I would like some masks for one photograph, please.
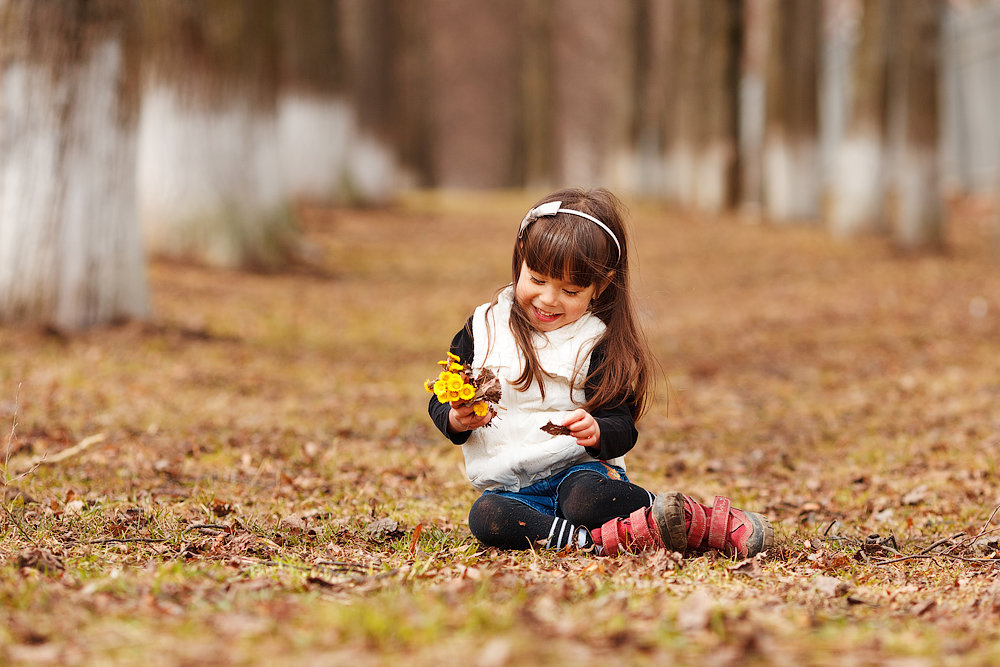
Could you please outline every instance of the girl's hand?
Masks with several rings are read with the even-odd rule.
[[[570,429],[572,436],[576,437],[578,445],[590,448],[599,448],[600,438],[600,428],[595,418],[588,412],[582,409],[577,409],[569,415],[562,425]]]
[[[469,431],[483,426],[490,422],[493,413],[489,412],[481,417],[474,414],[473,407],[460,401],[451,402],[451,408],[448,419],[449,429],[452,433],[459,433]]]

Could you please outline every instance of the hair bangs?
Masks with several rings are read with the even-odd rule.
[[[565,281],[580,287],[586,287],[598,283],[607,272],[610,255],[608,244],[603,237],[604,233],[601,229],[584,221],[569,219],[568,215],[555,218],[540,220],[533,223],[524,237],[523,260],[531,270]]]

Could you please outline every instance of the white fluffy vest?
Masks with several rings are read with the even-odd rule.
[[[509,287],[499,295],[499,302],[491,309],[487,303],[477,308],[473,317],[474,355],[472,366],[476,372],[485,367],[495,372],[501,380],[502,397],[498,414],[487,427],[476,429],[463,446],[467,476],[477,490],[500,489],[516,491],[579,463],[595,461],[593,457],[570,436],[551,436],[539,428],[549,421],[560,425],[569,412],[583,406],[585,399],[583,384],[589,370],[591,352],[605,330],[604,322],[589,312],[576,321],[547,334],[535,333],[533,340],[539,361],[546,372],[544,400],[535,381],[524,391],[516,390],[511,383],[521,375],[523,360],[509,326],[513,287]],[[623,457],[608,462],[623,467]]]

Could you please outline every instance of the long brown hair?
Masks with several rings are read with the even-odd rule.
[[[591,387],[592,393],[584,408],[590,411],[600,407],[615,407],[623,401],[631,403],[633,418],[638,419],[647,409],[654,380],[655,363],[646,338],[638,323],[629,280],[629,245],[625,226],[626,210],[621,201],[607,189],[581,189],[573,188],[552,193],[535,204],[562,201],[561,207],[586,213],[604,222],[619,240],[620,251],[609,235],[599,226],[577,216],[565,213],[542,217],[529,225],[515,242],[512,261],[513,284],[517,285],[523,262],[532,270],[582,287],[606,285],[590,303],[590,311],[604,322],[606,330],[598,344],[603,344],[605,353],[598,366],[589,368],[588,384],[595,373],[603,373],[603,383]],[[511,330],[526,362],[522,373],[513,384],[519,390],[524,390],[537,381],[544,396],[544,372],[531,342],[534,331],[526,314],[514,298],[510,321]]]

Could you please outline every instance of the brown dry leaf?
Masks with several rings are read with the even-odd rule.
[[[416,527],[414,528],[410,543],[408,552],[412,556],[415,554],[419,540],[420,535],[423,529],[423,523],[418,523]]]
[[[219,517],[223,517],[227,516],[235,511],[234,505],[228,502],[215,498],[209,504],[209,508],[214,516]]]
[[[65,568],[61,559],[48,549],[44,548],[35,547],[21,551],[17,557],[17,563],[19,568],[28,568],[36,570],[44,574],[53,575],[63,572]]]
[[[544,425],[539,429],[553,436],[566,435],[571,435],[572,431],[567,427],[561,425],[557,425],[550,421]]]
[[[836,577],[825,575],[818,575],[813,578],[813,589],[829,597],[840,597],[845,595],[853,589],[852,585]]]
[[[677,627],[684,632],[696,632],[708,629],[711,619],[711,614],[714,607],[714,602],[711,596],[703,590],[697,590],[682,601],[677,613]]]
[[[913,489],[902,497],[901,501],[903,505],[917,505],[925,501],[929,494],[927,485],[920,485]]]
[[[299,535],[304,533],[306,529],[306,525],[302,518],[296,514],[292,514],[281,519],[278,526],[280,530],[292,535]]]
[[[385,517],[373,521],[366,526],[364,530],[365,536],[370,540],[376,542],[382,542],[392,538],[401,536],[403,533],[399,530],[397,522],[391,518]]]
[[[729,569],[731,573],[749,577],[752,578],[759,578],[763,576],[763,571],[757,558],[748,558]]]

